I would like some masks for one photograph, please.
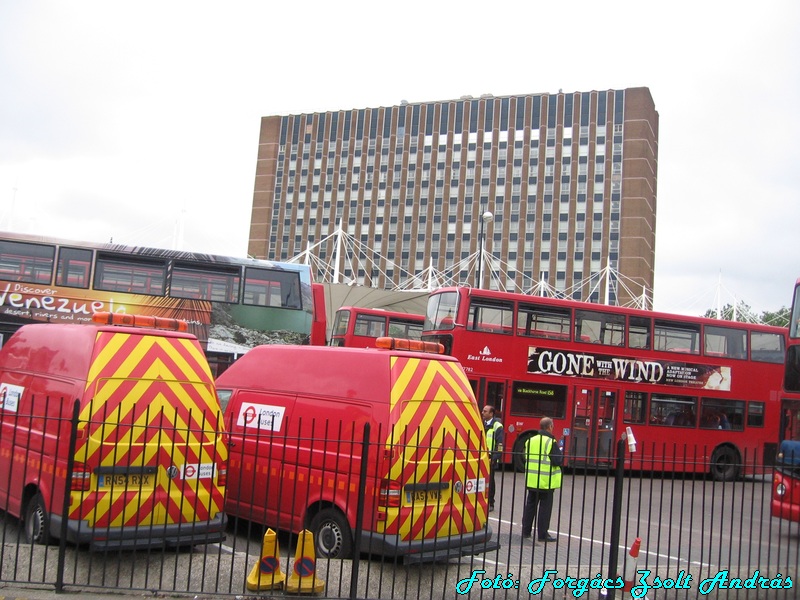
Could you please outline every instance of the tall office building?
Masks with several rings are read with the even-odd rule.
[[[285,260],[308,250],[326,264],[338,258],[337,272],[347,281],[383,289],[403,286],[427,270],[448,275],[451,282],[510,290],[546,289],[577,299],[623,305],[643,296],[652,301],[654,264],[658,138],[658,115],[648,88],[618,90],[471,98],[383,107],[262,118],[248,252],[258,258]],[[337,253],[338,237],[331,235],[341,226],[352,246],[349,252]],[[603,284],[597,276],[609,272],[626,286]]]

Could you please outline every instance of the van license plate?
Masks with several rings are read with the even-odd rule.
[[[425,502],[435,502],[439,500],[439,490],[418,490],[420,491],[408,492],[406,494],[408,503]]]
[[[101,485],[104,487],[119,487],[136,488],[141,487],[145,488],[151,486],[152,474],[111,474],[102,476],[102,480]]]

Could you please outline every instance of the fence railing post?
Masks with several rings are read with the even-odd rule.
[[[365,498],[367,479],[368,460],[370,439],[370,424],[365,422],[362,443],[362,452],[358,491],[356,519],[354,532],[353,558],[351,571],[350,594],[350,599],[355,600],[357,597],[357,591],[361,546],[361,533],[363,526],[363,515],[365,508]]]
[[[62,593],[64,584],[64,573],[66,553],[68,523],[72,482],[72,473],[74,468],[75,456],[75,452],[77,444],[77,429],[80,410],[80,400],[76,400],[74,404],[71,419],[71,426],[67,459],[66,480],[64,486],[64,496],[62,510],[61,528],[59,534],[59,547],[55,589],[56,593]]]
[[[610,537],[609,564],[608,578],[613,581],[618,575],[617,571],[619,551],[620,531],[624,469],[625,447],[625,443],[624,439],[620,439],[617,443],[616,460],[616,465],[614,477],[614,483],[612,507],[612,517]],[[615,599],[615,588],[610,588],[607,597],[611,600]]]
[[[612,517],[610,537],[609,566],[608,579],[613,580],[619,576],[618,567],[621,516],[623,495],[624,466],[626,445],[631,452],[635,452],[636,442],[631,428],[627,427],[617,443],[612,506]],[[607,598],[611,600],[615,599],[616,588],[612,587],[608,590]]]

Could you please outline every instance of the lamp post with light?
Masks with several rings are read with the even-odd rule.
[[[493,220],[493,214],[488,210],[483,213],[480,221],[479,236],[479,244],[477,265],[476,286],[478,289],[482,289],[483,277],[483,268],[482,261],[484,250],[484,224],[487,224]]]

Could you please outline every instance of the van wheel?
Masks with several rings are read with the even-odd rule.
[[[48,545],[51,541],[49,520],[42,495],[38,492],[29,502],[25,514],[25,532],[28,543],[40,545]]]
[[[314,535],[317,556],[327,558],[352,558],[353,548],[352,536],[349,524],[341,512],[335,509],[329,508],[321,511],[315,515],[311,522],[310,527]]]
[[[712,455],[710,469],[711,474],[713,479],[717,481],[734,481],[739,478],[740,462],[740,458],[737,450],[729,446],[722,446],[715,449]]]

